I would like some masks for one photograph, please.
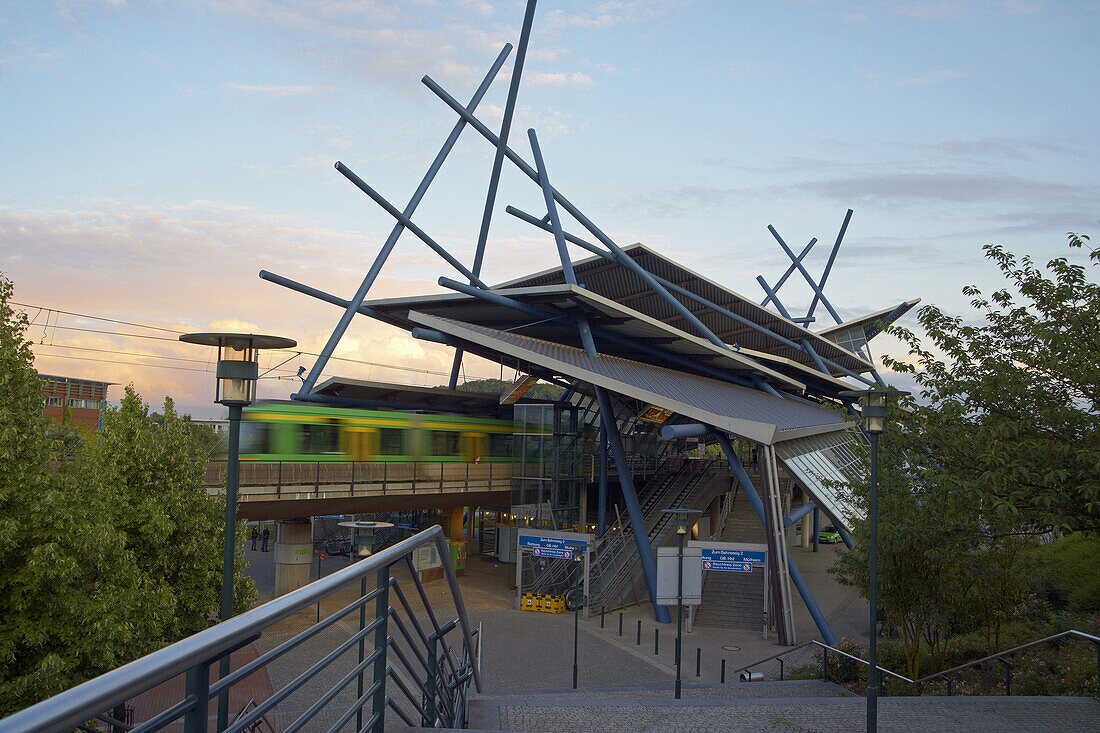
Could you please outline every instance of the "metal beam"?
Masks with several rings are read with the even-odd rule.
[[[514,63],[497,146],[494,157],[473,264],[473,272],[475,276],[480,276],[487,240],[506,148],[512,122],[535,11],[536,0],[528,0],[521,29],[516,58]],[[462,358],[462,350],[457,350],[454,357],[449,383],[450,389],[455,389]],[[475,284],[471,278],[471,284]]]
[[[825,642],[834,647],[837,643],[837,638],[829,626],[828,622],[813,596],[793,559],[788,556],[788,566],[791,578]],[[764,505],[750,479],[725,435],[716,429],[715,434],[722,449],[742,488],[748,497],[761,523],[766,525]]]
[[[631,270],[664,299],[678,312],[703,336],[713,343],[725,349],[729,349],[728,345],[712,332],[675,298],[649,273],[630,257],[612,240],[556,189],[552,189],[554,198],[562,207],[603,244],[609,249],[619,263]],[[429,77],[425,76],[422,81],[491,143],[501,149],[500,140],[474,116]],[[510,148],[503,146],[506,155],[520,170],[537,183],[539,174]]]
[[[792,263],[776,283],[774,288],[777,292],[795,270],[797,265],[801,263],[804,258],[818,241],[816,237],[810,240],[803,250],[798,256],[796,262]],[[769,295],[760,303],[765,307],[773,296]],[[793,319],[796,320],[807,320],[805,319]],[[814,319],[808,318],[810,322]]]
[[[671,617],[667,607],[658,605],[656,594],[657,571],[654,553],[649,541],[644,518],[633,483],[610,399],[605,389],[595,385],[595,390],[600,406],[601,424],[606,425],[609,446],[614,459],[643,571],[648,587],[655,618],[658,623],[671,623]]]
[[[528,134],[537,168],[539,183],[544,195],[544,199],[563,271],[567,283],[574,286],[578,284],[564,238],[547,171],[535,130],[529,129]],[[597,356],[596,350],[587,318],[583,313],[579,313],[576,318],[581,340],[586,354],[593,357]]]
[[[297,394],[309,394],[356,313],[364,301],[378,274],[404,229],[400,221],[394,227],[354,296],[348,303],[344,314],[326,343]],[[412,215],[465,127],[466,119],[460,119],[454,127],[402,213],[407,217]],[[506,43],[465,109],[472,114],[488,90],[511,50],[511,45]]]
[[[768,229],[784,251],[791,259],[817,297],[833,317],[837,323],[842,323],[841,319],[828,301],[824,296],[822,291],[815,282],[789,247],[778,233],[773,226],[769,225]]]
[[[818,283],[817,291],[822,292],[836,257],[854,210],[848,209],[834,245],[830,253],[826,266]],[[815,294],[807,313],[807,317],[812,317],[818,301],[818,296]]]

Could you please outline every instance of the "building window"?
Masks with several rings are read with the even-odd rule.
[[[62,402],[61,397],[47,397],[47,406],[61,406]]]

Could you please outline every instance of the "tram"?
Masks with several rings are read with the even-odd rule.
[[[244,408],[241,426],[240,459],[246,461],[304,461],[447,462],[511,462],[513,421],[478,417],[340,408],[295,403],[267,402]]]

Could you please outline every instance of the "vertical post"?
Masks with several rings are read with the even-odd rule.
[[[574,603],[574,628],[573,651],[573,670],[572,683],[573,689],[577,689],[578,685],[578,643],[579,621],[579,605]]]
[[[242,414],[242,405],[229,405],[229,438],[227,464],[226,500],[224,516],[223,557],[220,620],[224,622],[233,616],[235,539],[239,472],[240,425]],[[228,687],[220,693],[218,698],[217,731],[223,731],[228,727],[229,693]],[[230,654],[225,654],[219,662],[219,679],[227,677],[230,672]]]
[[[999,660],[1003,666],[1005,693],[1006,696],[1011,696],[1011,666],[1005,659],[1001,658]]]
[[[375,631],[374,646],[378,655],[375,660],[373,672],[374,682],[377,686],[373,699],[373,711],[376,721],[374,727],[375,733],[381,733],[385,730],[384,720],[385,716],[386,696],[385,684],[388,650],[389,584],[390,566],[385,566],[378,571],[377,578],[378,587],[381,591],[376,598],[376,617],[380,622]]]
[[[357,699],[362,698],[364,689],[364,672],[360,671],[357,678]],[[366,611],[365,604],[361,604],[359,611],[359,630],[362,631],[366,626]],[[365,658],[365,640],[361,637],[358,643],[358,662],[361,664]],[[362,710],[361,706],[356,715],[356,722],[357,730],[362,730],[363,726],[362,715]],[[366,579],[365,577],[360,580],[360,586],[361,598],[365,597],[367,593]]]
[[[436,710],[437,672],[437,655],[438,637],[434,631],[429,637],[426,659],[427,665],[427,676],[425,682],[425,688],[423,692],[423,704],[424,716],[422,720],[422,727],[429,728],[435,728]]]
[[[820,513],[819,508],[815,505],[813,512],[813,523],[812,521],[813,540],[812,544],[813,548],[813,552],[817,553],[819,549]]]
[[[675,651],[676,678],[675,685],[675,699],[681,699],[682,686],[681,675],[681,654],[683,619],[682,584],[683,578],[683,550],[685,533],[677,532],[678,542],[678,572],[677,603],[677,633]],[[655,654],[657,653],[655,636]]]
[[[869,432],[871,447],[871,458],[869,510],[868,518],[870,531],[869,544],[869,635],[869,679],[867,691],[867,733],[877,733],[877,708],[878,686],[877,651],[877,560],[878,482],[878,433]]]
[[[208,727],[209,685],[209,663],[201,663],[186,671],[185,680],[185,696],[195,698],[195,705],[190,711],[186,713],[183,721],[184,727],[184,733],[207,733]]]
[[[697,647],[696,662],[696,677],[701,677],[701,648]]]
[[[623,612],[620,612],[619,616],[618,633],[619,637],[623,637]],[[1098,645],[1098,669],[1100,669],[1100,645]]]
[[[642,624],[641,619],[638,619],[637,624],[637,636],[636,645],[640,646],[641,640],[641,628]]]
[[[659,627],[654,627],[654,655],[659,655]]]
[[[600,621],[600,627],[602,630],[604,626],[605,606],[601,606]]]
[[[720,683],[725,685],[726,671],[726,661],[724,658],[721,660],[720,679]]]
[[[828,681],[828,648],[823,648],[823,681]]]

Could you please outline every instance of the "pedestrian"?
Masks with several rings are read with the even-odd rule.
[[[254,551],[258,548],[256,546],[260,536],[259,532],[256,526],[253,526],[251,532],[251,550]]]
[[[268,552],[268,545],[270,534],[270,530],[265,526],[262,532],[262,552]]]

